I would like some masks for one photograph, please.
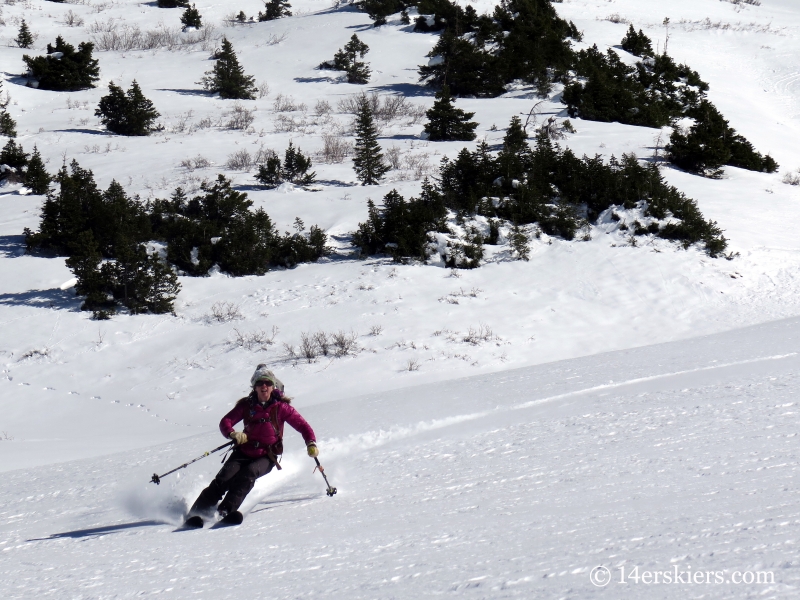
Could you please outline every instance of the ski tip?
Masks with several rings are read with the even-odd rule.
[[[228,525],[238,525],[242,523],[244,518],[241,512],[237,511],[233,511],[222,518],[219,522]]]
[[[202,528],[204,524],[203,519],[199,516],[195,515],[195,516],[188,517],[184,523],[183,527],[189,529],[195,529]]]

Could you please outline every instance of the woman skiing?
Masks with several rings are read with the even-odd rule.
[[[240,524],[244,518],[238,509],[258,478],[270,472],[273,467],[281,468],[277,458],[282,452],[282,438],[283,426],[286,421],[302,435],[307,447],[308,456],[318,457],[314,432],[308,423],[290,404],[291,399],[283,395],[283,385],[265,365],[260,364],[250,379],[251,393],[238,401],[234,408],[221,419],[220,428],[223,435],[233,440],[236,447],[210,485],[203,490],[191,508],[185,524],[190,527],[203,527],[203,517],[212,517],[215,506],[222,521],[233,524]],[[233,429],[239,421],[244,421],[244,430],[240,432]]]

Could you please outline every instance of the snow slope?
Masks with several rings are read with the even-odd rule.
[[[289,437],[284,471],[263,478],[244,506],[250,512],[241,528],[176,531],[180,513],[219,466],[214,457],[192,466],[179,479],[172,475],[158,488],[147,482],[151,473],[217,444],[219,437],[206,434],[138,451],[6,473],[0,497],[3,593],[6,598],[241,597],[412,598],[444,595],[475,598],[578,598],[795,597],[800,577],[797,420],[800,320],[794,319],[697,339],[594,356],[313,406],[303,411],[320,432],[325,466],[338,495],[328,499],[309,459],[300,456],[300,437]],[[724,573],[725,583],[651,586],[618,583],[620,565],[626,569],[686,572],[690,569]],[[733,585],[734,572],[773,572],[773,584]],[[592,585],[588,574],[599,564],[611,569],[615,579],[603,590]]]
[[[356,259],[348,235],[366,215],[366,199],[378,201],[394,187],[407,196],[419,191],[419,179],[408,169],[394,170],[380,187],[357,187],[350,163],[314,163],[322,191],[256,189],[251,173],[225,168],[231,153],[295,145],[312,154],[321,150],[323,133],[347,132],[350,118],[336,104],[359,90],[404,94],[413,105],[430,107],[433,93],[418,84],[416,72],[437,36],[411,33],[396,21],[376,31],[363,13],[315,0],[294,1],[294,18],[228,28],[222,19],[232,11],[258,12],[262,2],[196,3],[204,19],[232,41],[246,71],[271,88],[266,96],[241,104],[256,111],[252,132],[223,127],[232,103],[202,94],[196,82],[212,63],[201,43],[187,48],[98,52],[102,80],[97,89],[62,94],[23,87],[21,55],[42,53],[58,33],[76,45],[104,27],[177,27],[179,13],[132,0],[70,4],[30,0],[2,5],[0,37],[10,43],[23,16],[39,38],[31,52],[0,43],[0,63],[22,146],[40,149],[51,171],[74,158],[105,187],[115,178],[143,199],[167,196],[178,184],[195,191],[200,182],[224,172],[285,230],[298,217],[327,229],[337,253],[327,261],[253,277],[182,278],[175,316],[125,316],[98,323],[80,310],[64,260],[25,255],[22,229],[37,226],[42,197],[22,194],[15,184],[0,188],[0,531],[0,593],[6,598],[139,596],[389,598],[452,595],[475,597],[795,597],[798,577],[796,400],[800,299],[800,188],[781,184],[782,175],[799,167],[800,85],[800,7],[792,0],[762,0],[760,7],[717,0],[566,0],[555,7],[602,49],[619,43],[630,21],[663,46],[669,16],[669,52],[711,83],[709,96],[736,129],[782,165],[774,176],[728,168],[722,181],[707,180],[667,168],[662,173],[723,228],[737,257],[731,262],[645,238],[635,248],[609,221],[591,229],[591,241],[532,240],[531,262],[513,261],[506,246],[487,249],[487,265],[457,274],[433,265],[395,265],[383,259]],[[319,434],[323,461],[340,493],[330,500],[294,438],[283,471],[263,479],[246,507],[250,514],[243,528],[173,533],[181,511],[220,466],[215,455],[156,488],[147,480],[221,443],[216,422],[245,391],[250,374],[259,361],[271,364]],[[92,113],[111,80],[127,89],[134,77],[162,114],[165,131],[141,140],[107,135]],[[773,571],[774,585],[591,585],[588,574],[598,565],[657,570],[692,569]],[[573,120],[578,132],[563,142],[580,154],[653,156],[659,130]],[[538,98],[522,87],[496,99],[459,99],[458,106],[476,113],[480,137],[497,145],[512,114],[527,114]],[[421,141],[422,122],[403,118],[385,126],[380,143],[431,168],[465,144]],[[355,33],[368,44],[374,77],[368,86],[352,86],[317,68]],[[355,333],[359,350],[355,356],[294,361],[283,346],[317,331]],[[247,347],[237,337],[274,332],[273,343]],[[566,116],[555,92],[541,114]],[[212,316],[218,302],[237,309],[232,321]],[[277,110],[278,93],[307,109]],[[329,116],[315,114],[322,99],[334,108]],[[67,27],[70,10],[84,25]],[[230,571],[237,557],[248,567]]]

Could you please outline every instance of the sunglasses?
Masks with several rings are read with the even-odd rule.
[[[270,387],[274,387],[274,383],[270,380],[259,380],[255,385],[255,387],[264,387],[262,386]]]

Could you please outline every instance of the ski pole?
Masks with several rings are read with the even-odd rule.
[[[314,469],[317,470],[318,469],[324,479],[327,486],[326,494],[331,497],[337,493],[337,489],[330,485],[324,472],[324,469],[320,463],[317,457],[314,457],[317,467]]]
[[[216,448],[212,450],[206,452],[200,456],[186,463],[159,476],[159,475],[154,473],[151,482],[156,484],[160,484],[160,479],[174,472],[184,468],[195,462],[204,458],[218,451],[230,446],[235,443],[231,441]]]

